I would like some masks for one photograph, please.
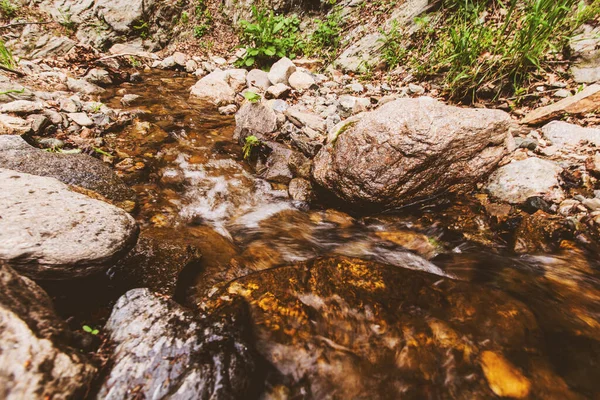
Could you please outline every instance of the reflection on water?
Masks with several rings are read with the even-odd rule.
[[[393,397],[391,393],[409,398],[487,398],[497,395],[520,398],[593,398],[600,393],[600,284],[597,258],[565,242],[557,254],[515,256],[490,245],[465,244],[464,240],[449,232],[433,210],[420,215],[354,217],[331,209],[304,210],[289,200],[286,191],[256,177],[240,157],[241,149],[232,141],[233,118],[219,116],[204,105],[189,100],[188,91],[194,79],[155,73],[147,75],[144,83],[119,87],[140,96],[138,120],[130,127],[106,137],[106,142],[119,158],[114,168],[137,190],[139,202],[137,217],[143,227],[171,229],[192,234],[199,226],[211,228],[224,239],[202,248],[204,268],[188,281],[192,301],[206,311],[219,306],[222,292],[242,296],[254,306],[260,350],[285,376],[273,380],[269,396],[360,397]],[[280,267],[335,254],[383,264],[366,264],[357,269],[355,261],[349,261],[349,275],[337,276],[332,260],[324,266]],[[109,105],[117,108],[121,96],[111,92],[107,97]],[[432,274],[410,273],[407,268]],[[318,279],[331,279],[332,286]]]

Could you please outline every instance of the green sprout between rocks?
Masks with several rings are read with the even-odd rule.
[[[244,159],[248,159],[250,156],[254,148],[260,145],[260,141],[256,136],[252,135],[245,138],[245,143],[243,147],[243,155]]]
[[[99,334],[99,330],[98,329],[94,329],[87,325],[83,325],[82,330],[93,335],[97,335]]]

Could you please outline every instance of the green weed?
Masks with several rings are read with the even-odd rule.
[[[189,21],[189,14],[185,11],[184,10],[181,14],[180,18],[180,22],[183,24],[187,24]]]
[[[137,36],[138,36],[143,39],[146,39],[150,37],[150,28],[148,22],[147,22],[143,20],[140,20],[133,24],[133,30]]]
[[[4,42],[0,39],[0,65],[1,65],[7,68],[13,69],[17,67],[17,64],[10,50],[6,47]]]
[[[261,100],[261,96],[258,94],[249,90],[244,93],[244,98],[250,102],[251,103],[256,103],[260,101]]]
[[[91,334],[93,335],[97,335],[99,334],[99,330],[98,329],[94,329],[87,325],[83,325],[82,329],[86,332]]]
[[[208,8],[205,0],[198,0],[196,5],[195,12],[196,20],[198,24],[194,28],[194,36],[199,39],[206,35],[210,30],[213,24],[213,16]]]
[[[600,1],[596,0],[589,6],[580,5],[579,0],[508,0],[504,2],[497,0],[445,0],[439,19],[418,20],[420,28],[415,36],[410,51],[410,57],[397,46],[400,42],[399,33],[394,28],[389,32],[384,32],[383,58],[391,69],[405,58],[415,74],[422,78],[441,78],[447,94],[453,99],[473,101],[479,93],[491,93],[494,98],[503,93],[514,93],[517,88],[525,86],[542,70],[546,68],[545,62],[563,51],[573,33],[582,23],[596,15],[600,6]]]
[[[307,54],[329,58],[333,57],[340,46],[341,39],[342,25],[341,13],[340,10],[335,10],[330,12],[325,20],[317,19],[315,22],[316,28],[310,36],[308,41],[304,46],[304,52]]]
[[[60,20],[57,22],[66,29],[70,31],[74,31],[76,27],[76,23],[72,20],[72,13],[67,9],[63,9],[59,8],[58,10],[60,15]]]
[[[381,55],[389,70],[396,68],[402,61],[404,61],[407,55],[406,44],[406,38],[399,28],[398,21],[393,20],[389,31],[382,29],[379,30],[383,37],[379,40],[382,44]]]
[[[300,20],[294,16],[286,17],[274,14],[273,11],[268,12],[264,9],[258,10],[256,6],[252,7],[253,22],[244,20],[239,23],[242,29],[241,41],[246,47],[246,54],[242,59],[237,62],[239,66],[251,67],[255,65],[264,66],[278,58],[286,57],[295,58],[296,52],[300,50],[301,40],[299,33],[299,28]]]
[[[242,150],[244,159],[248,159],[251,155],[254,148],[260,145],[260,141],[256,136],[252,135],[245,138],[245,143]]]
[[[18,9],[19,8],[15,5],[9,0],[0,0],[0,15],[5,18],[11,18],[15,16]]]

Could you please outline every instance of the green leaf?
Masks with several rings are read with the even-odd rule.
[[[244,94],[244,96],[249,102],[254,103],[260,101],[261,97],[260,95],[251,91],[246,91]]]
[[[247,57],[245,61],[245,65],[249,67],[253,66],[255,62],[255,58],[253,57]]]
[[[86,325],[85,324],[82,328],[85,332],[90,333],[94,332],[93,331],[93,330],[90,326]]]
[[[273,29],[273,33],[276,33],[280,31],[283,27],[285,23],[285,20],[281,20],[275,25]]]
[[[276,48],[274,47],[270,47],[266,49],[265,48],[264,54],[268,56],[272,56],[276,54]]]
[[[94,329],[91,333],[93,334],[91,335],[97,335],[99,334],[99,330],[98,329]]]

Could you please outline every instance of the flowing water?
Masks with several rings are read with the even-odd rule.
[[[209,106],[191,101],[187,94],[195,79],[175,73],[146,73],[143,83],[120,85],[103,100],[116,109],[124,92],[142,96],[129,110],[140,110],[135,123],[121,131],[111,133],[104,139],[119,159],[114,169],[137,191],[139,207],[135,215],[144,232],[166,232],[196,243],[203,253],[201,266],[180,276],[178,300],[207,313],[229,296],[241,296],[251,305],[259,351],[283,376],[266,378],[269,397],[372,398],[485,398],[501,395],[520,398],[597,398],[600,394],[600,279],[598,256],[565,242],[555,254],[516,256],[504,248],[502,238],[496,238],[487,246],[466,241],[449,225],[465,216],[436,208],[416,210],[399,215],[352,216],[331,208],[294,203],[287,196],[286,188],[263,181],[241,158],[241,148],[233,141],[234,118],[219,115]]]

